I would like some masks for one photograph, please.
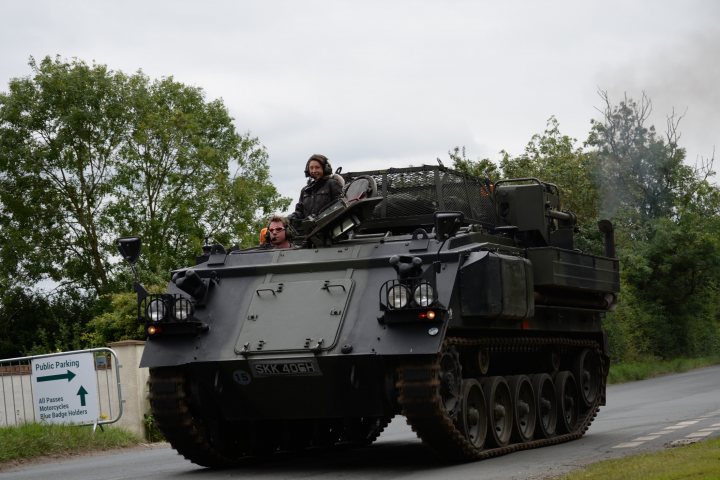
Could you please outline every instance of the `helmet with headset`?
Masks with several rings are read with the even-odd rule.
[[[304,172],[306,177],[310,177],[309,166],[311,161],[316,161],[323,166],[323,176],[327,176],[333,173],[331,164],[326,156],[319,154],[314,154],[307,160]]]

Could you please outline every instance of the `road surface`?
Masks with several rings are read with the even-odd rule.
[[[454,465],[441,463],[419,442],[402,417],[396,417],[373,446],[355,450],[297,456],[285,456],[228,470],[214,471],[199,467],[185,460],[166,445],[42,461],[0,472],[0,478],[4,480],[50,479],[55,480],[153,480],[188,479],[197,480],[234,478],[271,480],[290,479],[389,479],[436,480],[486,479],[493,480],[524,479],[539,479],[561,474],[599,460],[661,449],[695,440],[720,436],[720,366],[642,381],[612,386],[608,388],[608,405],[602,408],[587,434],[580,440],[559,445],[520,452],[489,460]]]

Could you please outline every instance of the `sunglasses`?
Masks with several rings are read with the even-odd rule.
[[[281,227],[277,228],[269,228],[268,231],[272,233],[275,232],[281,232],[285,230],[285,228]]]

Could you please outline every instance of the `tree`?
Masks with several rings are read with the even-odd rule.
[[[466,156],[466,150],[464,146],[460,147],[456,146],[452,150],[448,152],[450,158],[453,162],[453,168],[463,173],[477,177],[484,178],[486,177],[494,181],[500,178],[501,173],[496,164],[487,158],[481,159],[477,161],[473,161]]]
[[[514,158],[507,151],[501,151],[502,158],[498,167],[487,158],[474,162],[466,157],[464,148],[456,147],[449,153],[456,169],[472,175],[481,176],[488,175],[496,181],[502,179],[535,177],[543,181],[556,184],[560,189],[563,208],[570,210],[577,215],[580,234],[576,239],[578,248],[599,252],[602,248],[601,239],[596,226],[598,211],[598,191],[595,185],[591,157],[580,148],[575,146],[575,140],[560,133],[558,121],[553,117],[549,118],[543,135],[535,134],[527,144],[524,153]]]
[[[137,298],[134,292],[126,292],[110,294],[103,299],[109,303],[109,307],[89,321],[82,334],[82,339],[87,345],[102,346],[114,341],[127,340],[144,340],[146,335],[143,324],[139,323],[137,317]],[[163,293],[154,291],[153,293]]]
[[[112,239],[130,234],[143,236],[150,270],[165,277],[168,268],[190,262],[206,237],[228,242],[247,243],[256,224],[270,212],[286,208],[291,199],[281,198],[269,179],[266,151],[253,136],[238,134],[221,100],[207,102],[201,89],[180,84],[171,78],[153,81],[140,72],[129,76],[98,65],[46,57],[39,63],[30,58],[31,77],[11,79],[8,93],[0,94],[0,250],[4,270],[0,275],[30,284],[45,277],[102,294],[117,289],[113,267],[117,261]]]
[[[644,94],[639,103],[627,97],[616,106],[611,104],[606,93],[600,92],[604,103],[603,120],[594,120],[587,144],[594,148],[593,159],[596,164],[596,180],[603,195],[603,208],[616,224],[623,288],[630,293],[630,302],[621,302],[616,313],[608,317],[611,331],[635,332],[634,339],[641,339],[642,344],[625,344],[625,351],[654,356],[697,355],[711,352],[720,346],[720,322],[717,298],[720,286],[720,193],[708,180],[711,173],[712,160],[697,168],[685,165],[685,150],[679,147],[679,118],[673,114],[668,117],[668,128],[664,138],[657,136],[654,126],[646,126],[651,110],[651,102]]]
[[[578,216],[580,224],[595,223],[598,213],[598,192],[594,184],[592,164],[587,154],[579,147],[575,147],[575,140],[569,136],[560,134],[559,123],[555,117],[549,117],[543,135],[535,134],[527,144],[524,153],[514,158],[504,151],[500,166],[505,178],[535,177],[543,181],[556,184],[561,191],[563,206],[572,211]]]
[[[289,205],[290,199],[280,197],[269,179],[266,150],[249,133],[241,136],[236,133],[226,108],[220,101],[205,102],[201,90],[174,82],[171,78],[152,83],[139,73],[133,77],[130,86],[131,108],[135,118],[130,134],[121,151],[123,162],[117,166],[117,187],[122,197],[132,201],[112,204],[111,217],[120,233],[142,235],[151,271],[161,273],[193,259],[207,237],[226,245],[233,243],[248,245],[255,242],[260,219]],[[229,165],[235,169],[230,174]]]
[[[646,125],[652,110],[652,101],[643,93],[640,102],[625,97],[617,106],[613,106],[606,91],[599,94],[605,104],[601,110],[603,120],[592,120],[587,145],[595,149],[596,181],[602,193],[602,210],[608,215],[626,222],[626,227],[635,232],[641,232],[647,220],[673,216],[679,197],[695,190],[698,178],[701,173],[684,164],[685,152],[678,144],[680,136],[678,126],[682,118],[672,114],[668,119],[668,127],[665,139],[658,137],[654,126]]]
[[[0,95],[0,192],[3,260],[14,258],[10,274],[33,283],[46,275],[56,281],[71,279],[84,286],[101,290],[108,282],[105,266],[109,257],[101,248],[100,228],[104,209],[111,190],[111,171],[128,123],[127,111],[123,107],[124,74],[112,74],[103,66],[89,67],[80,61],[70,64],[45,58],[39,65],[31,58],[30,65],[35,78],[14,79],[10,82],[9,93]]]
[[[15,286],[1,292],[0,301],[0,359],[42,353],[80,349],[89,346],[81,337],[83,330],[92,317],[98,313],[101,306],[94,297],[86,292],[66,290],[52,295],[45,295],[29,289]]]

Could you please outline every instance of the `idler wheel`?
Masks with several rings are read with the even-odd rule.
[[[528,376],[524,375],[516,375],[508,378],[508,383],[513,401],[513,411],[514,415],[513,419],[514,427],[513,438],[519,442],[526,442],[531,440],[535,431],[537,412],[537,404],[532,385]]]
[[[600,359],[599,355],[595,352],[585,348],[576,359],[573,371],[574,375],[579,387],[580,399],[586,407],[591,406],[597,398],[601,387],[602,371]]]
[[[481,450],[484,446],[488,428],[488,422],[487,407],[482,387],[478,381],[474,379],[468,379],[462,381],[462,406],[461,413],[458,420],[458,427],[463,435],[477,450]]]
[[[577,423],[578,417],[578,389],[574,377],[570,371],[560,371],[555,377],[554,383],[555,383],[556,396],[558,400],[558,430],[562,433],[568,433],[573,431]]]
[[[462,389],[462,371],[459,354],[454,346],[452,346],[444,351],[441,356],[439,377],[440,383],[440,394],[444,409],[449,417],[454,420],[457,418],[461,401]]]
[[[489,432],[488,439],[489,443],[494,446],[501,447],[506,446],[509,442],[511,437],[513,425],[513,404],[510,389],[506,380],[500,376],[493,376],[483,379],[482,384],[483,392],[487,400],[488,418],[488,428]]]
[[[557,399],[552,379],[547,373],[532,375],[531,382],[535,396],[537,419],[535,433],[535,437],[550,438],[555,434],[558,414]]]

